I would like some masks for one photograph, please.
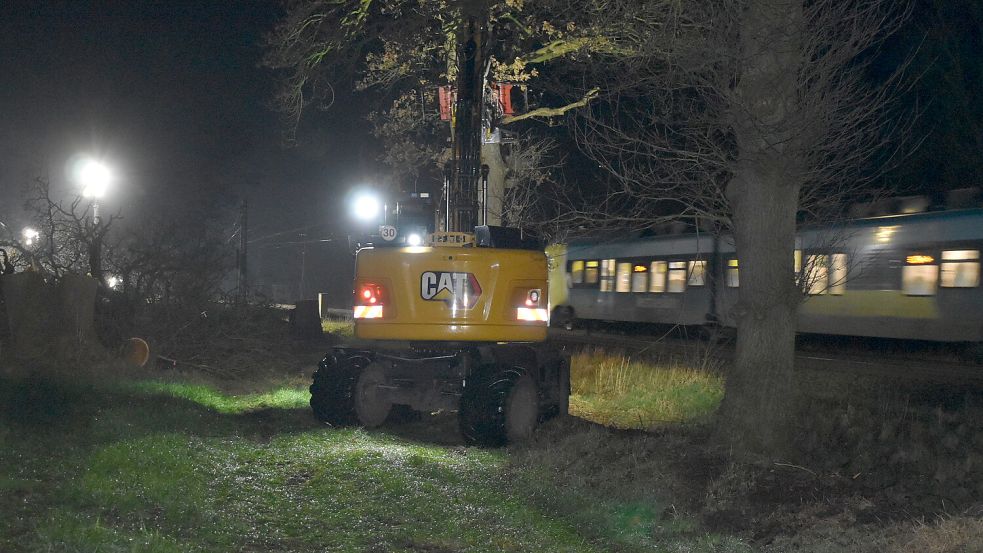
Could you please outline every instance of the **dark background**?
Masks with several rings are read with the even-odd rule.
[[[321,273],[351,271],[343,263],[347,249],[340,193],[372,177],[375,155],[360,116],[345,105],[334,111],[330,128],[307,129],[298,145],[287,147],[282,139],[282,127],[271,105],[275,75],[259,66],[263,37],[282,13],[277,2],[28,2],[0,3],[0,219],[13,230],[29,224],[22,209],[24,188],[38,176],[49,177],[55,196],[66,197],[77,193],[66,171],[72,159],[82,154],[102,157],[114,168],[119,181],[103,201],[103,213],[121,211],[120,228],[140,224],[142,210],[162,209],[166,204],[189,205],[200,202],[229,205],[232,210],[244,199],[249,200],[251,280],[258,284],[279,283],[281,300],[299,293],[301,242],[308,242],[307,294],[314,292]],[[326,252],[338,237],[342,247]]]

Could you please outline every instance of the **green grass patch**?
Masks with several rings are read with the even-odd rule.
[[[664,526],[653,507],[614,497],[595,497],[548,472],[511,463],[512,452],[427,443],[399,435],[399,427],[376,432],[330,428],[315,423],[309,413],[306,390],[286,386],[258,394],[228,395],[208,386],[170,382],[109,383],[96,386],[51,385],[19,387],[0,380],[0,428],[4,428],[0,460],[0,551],[356,551],[527,552],[668,551],[667,543],[694,544],[687,551],[744,551],[699,545],[709,539],[692,521],[679,524],[671,541],[655,530]],[[32,416],[12,415],[18,389],[34,391],[29,404],[41,413],[57,402],[56,415],[39,421]],[[576,496],[584,508],[575,514],[564,508]]]
[[[191,401],[224,414],[232,414],[261,409],[295,409],[306,408],[309,404],[310,394],[306,387],[282,387],[263,393],[236,395],[226,394],[206,385],[171,382],[146,381],[133,384],[133,388],[138,392],[167,395]]]
[[[623,428],[649,428],[660,423],[703,422],[715,411],[723,397],[723,378],[714,371],[689,367],[678,364],[663,364],[634,360],[624,355],[611,354],[600,351],[588,351],[573,356],[571,370],[571,412],[576,415],[605,425]]]
[[[336,335],[342,337],[352,337],[354,334],[354,325],[351,321],[346,321],[330,319],[322,319],[321,324],[323,332]]]

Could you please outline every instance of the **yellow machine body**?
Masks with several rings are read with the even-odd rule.
[[[357,252],[354,297],[355,331],[356,338],[378,340],[499,342],[537,342],[546,340],[548,324],[548,273],[546,255],[540,251],[477,247],[441,246],[365,248]]]

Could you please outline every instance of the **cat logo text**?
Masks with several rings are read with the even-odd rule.
[[[421,274],[421,298],[428,301],[443,301],[449,306],[460,309],[470,309],[475,305],[481,294],[482,290],[475,276],[471,273],[458,272],[426,271]]]

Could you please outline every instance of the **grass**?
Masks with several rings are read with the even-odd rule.
[[[305,409],[309,404],[310,395],[306,386],[296,387],[279,387],[269,392],[237,395],[225,394],[207,385],[178,382],[148,381],[132,383],[132,389],[137,392],[166,395],[188,400],[223,414],[232,414],[261,409]]]
[[[513,463],[511,451],[462,447],[457,438],[427,436],[428,431],[335,429],[315,424],[308,411],[306,389],[288,386],[254,394],[228,395],[208,385],[152,381],[64,384],[41,380],[2,380],[0,390],[0,551],[438,551],[748,551],[737,540],[702,533],[693,518],[666,525],[652,505],[608,494],[598,495],[541,467]]]
[[[600,350],[580,352],[573,356],[571,367],[571,413],[586,419],[613,427],[646,429],[662,423],[699,422],[707,420],[717,408],[723,396],[723,378],[713,370],[698,369],[676,363],[666,364],[634,360],[622,354],[609,354]]]
[[[354,334],[354,326],[352,322],[348,321],[329,319],[322,319],[321,324],[323,333],[333,334],[340,337],[352,337]]]
[[[523,446],[493,450],[465,447],[455,433],[452,416],[372,430],[328,428],[311,420],[305,386],[292,377],[264,388],[261,382],[239,388],[261,391],[235,394],[174,374],[172,381],[131,380],[118,375],[86,383],[75,377],[58,379],[0,378],[0,551],[154,552],[223,551],[481,552],[485,551],[750,553],[754,551],[726,524],[707,531],[708,513],[732,513],[736,520],[752,520],[755,529],[787,509],[791,533],[781,535],[763,551],[872,553],[877,552],[972,551],[982,534],[979,517],[970,513],[924,522],[901,521],[870,526],[852,522],[857,496],[813,507],[783,504],[773,513],[749,499],[768,489],[776,469],[735,474],[736,484],[727,489],[728,465],[703,450],[704,420],[712,413],[722,394],[722,380],[713,371],[636,360],[593,350],[573,357],[573,411],[580,416],[624,427],[668,426],[656,433],[622,432],[573,418],[551,421]],[[713,503],[713,491],[723,489],[726,504]],[[795,470],[810,488],[817,483]]]
[[[714,367],[706,365],[706,359],[694,359],[692,363],[682,363],[677,360],[661,363],[632,359],[622,354],[596,349],[582,351],[572,357],[571,376],[571,413],[582,418],[617,428],[648,429],[659,424],[706,421],[716,409],[723,396],[723,379]],[[353,325],[350,321],[322,320],[324,332],[346,337],[353,336]]]

